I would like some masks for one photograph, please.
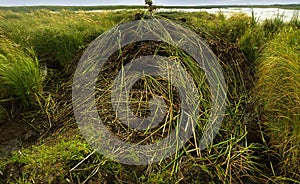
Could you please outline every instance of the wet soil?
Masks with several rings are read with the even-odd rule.
[[[29,145],[35,142],[36,141],[38,136],[36,132],[32,128],[27,125],[23,123],[11,123],[7,124],[2,124],[0,127],[0,133],[1,131],[0,138],[0,158],[3,157],[13,151],[19,150],[20,149],[24,146]]]

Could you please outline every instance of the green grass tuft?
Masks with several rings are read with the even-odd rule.
[[[300,166],[299,167],[300,154],[300,124],[299,126],[300,118],[300,64],[299,60],[300,56],[300,30],[289,27],[279,33],[277,37],[269,43],[263,51],[261,57],[258,61],[258,80],[256,86],[256,97],[261,108],[260,112],[264,114],[265,122],[264,122],[268,129],[268,134],[270,138],[271,147],[277,150],[279,154],[280,163],[279,164],[279,173],[288,176],[297,176],[299,180]]]
[[[7,39],[2,35],[0,43],[1,47],[0,52],[0,89],[1,93],[0,97],[2,102],[13,100],[17,100],[22,108],[28,109],[35,105],[35,100],[36,96],[42,92],[42,78],[40,72],[38,61],[32,51],[26,53],[17,45],[13,43]]]

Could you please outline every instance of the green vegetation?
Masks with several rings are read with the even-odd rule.
[[[39,10],[59,11],[67,10],[72,11],[84,11],[103,10],[110,10],[129,9],[139,9],[146,8],[143,6],[123,6],[120,5],[116,6],[27,6],[9,7],[0,7],[0,10],[6,10],[4,11],[10,10],[16,12],[33,12]]]
[[[38,61],[35,56],[33,51],[28,50],[27,53],[18,46],[12,42],[7,39],[4,35],[0,35],[1,36],[0,45],[0,92],[1,94],[0,99],[2,102],[5,101],[16,100],[22,108],[28,109],[36,104],[36,99],[42,92],[42,75],[41,77]]]
[[[75,11],[83,11],[104,10],[117,10],[124,9],[128,10],[139,9],[144,9],[145,7],[146,6],[130,5],[120,5],[112,6],[108,5],[110,6],[26,6],[10,7],[0,6],[0,10],[10,10],[18,12],[30,12],[45,9],[43,10],[58,11],[66,10]],[[156,8],[175,9],[201,9],[222,8],[272,8],[293,9],[298,10],[300,9],[300,5],[298,4],[288,4],[284,5],[218,5],[196,6],[163,6],[157,5]]]
[[[20,183],[28,183],[26,182],[35,183],[40,183],[44,181],[51,183],[60,181],[64,179],[69,173],[70,166],[74,165],[80,161],[91,151],[87,144],[83,143],[81,139],[77,136],[73,136],[72,139],[66,140],[60,137],[57,138],[57,141],[39,145],[32,147],[29,151],[29,149],[14,153],[11,158],[8,162],[1,163],[1,165],[12,166],[13,164],[22,168],[22,176],[18,178],[10,178],[13,180],[6,182],[12,182],[16,181]],[[9,171],[3,171],[6,172],[11,172]]]
[[[80,57],[80,55],[87,45],[89,43],[100,34],[122,20],[125,16],[125,12],[109,14],[108,13],[96,14],[87,14],[83,12],[79,13],[64,11],[59,14],[44,10],[40,10],[32,13],[24,14],[8,11],[0,12],[1,19],[0,26],[5,35],[11,39],[12,41],[25,47],[33,48],[37,55],[37,56],[41,63],[46,63],[48,67],[53,68],[63,69],[66,74],[71,74],[71,66],[74,70],[74,61]]]
[[[154,17],[164,17],[191,28],[202,37],[218,58],[224,72],[228,93],[227,110],[220,130],[213,143],[205,150],[200,151],[197,146],[210,113],[209,87],[203,72],[190,56],[185,53],[169,45],[149,41],[126,46],[110,57],[99,77],[96,87],[97,103],[99,114],[107,124],[107,127],[121,139],[136,142],[152,143],[169,134],[180,113],[178,93],[169,82],[159,77],[146,77],[136,83],[130,93],[131,107],[137,115],[145,118],[148,114],[148,101],[154,94],[158,94],[164,98],[168,108],[166,121],[153,130],[139,131],[132,131],[122,125],[116,116],[111,104],[111,85],[121,66],[142,55],[156,54],[167,57],[183,66],[192,76],[201,92],[202,96],[200,108],[202,113],[198,120],[194,136],[182,149],[178,149],[176,154],[157,163],[143,166],[130,166],[111,161],[95,152],[82,137],[75,122],[71,101],[71,87],[75,68],[78,61],[90,42],[105,31],[118,24],[143,17],[142,10],[132,10],[113,12],[73,12],[65,9],[78,10],[79,7],[51,7],[53,11],[49,11],[49,7],[20,7],[15,9],[10,7],[0,11],[0,130],[23,123],[32,128],[37,134],[38,139],[26,134],[25,138],[17,139],[21,146],[4,156],[0,154],[0,183],[100,183],[234,183],[300,183],[300,169],[298,164],[300,157],[300,98],[300,65],[299,61],[300,45],[300,21],[296,19],[286,23],[279,17],[259,23],[255,18],[240,14],[236,14],[229,18],[221,14],[211,14],[204,12],[187,13],[167,12],[154,14]],[[4,130],[0,140],[0,146],[7,144]],[[84,7],[85,11],[93,7]]]
[[[256,94],[261,113],[264,113],[265,120],[264,120],[269,132],[267,133],[270,138],[270,142],[271,146],[278,150],[278,154],[280,162],[279,167],[284,174],[295,175],[299,177],[300,169],[299,163],[300,157],[300,123],[300,96],[300,64],[299,60],[300,56],[300,34],[299,29],[292,27],[286,27],[271,41],[268,44],[262,53],[258,61],[258,80],[256,86]]]
[[[253,61],[257,60],[263,48],[269,40],[273,39],[274,35],[278,34],[279,31],[284,27],[284,23],[280,17],[276,17],[273,19],[268,19],[264,21],[258,26],[256,22],[252,19],[250,28],[246,30],[246,32],[240,37],[239,44],[244,53],[246,57],[252,61]]]

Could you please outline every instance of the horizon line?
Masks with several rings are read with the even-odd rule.
[[[210,4],[192,5],[156,5],[154,6],[163,7],[195,7],[220,6],[281,6],[296,5],[300,5],[300,3],[276,3],[274,4],[235,4]],[[45,6],[49,7],[53,6],[68,7],[85,7],[83,6],[92,7],[99,7],[120,6],[126,7],[131,6],[135,6],[139,7],[144,6],[148,6],[146,5],[139,5],[135,4],[129,5],[131,4],[125,5],[121,5],[123,4],[117,5],[107,5],[109,4],[101,5],[60,5],[62,4],[56,5],[39,4],[35,5],[0,5],[0,7],[32,7]]]

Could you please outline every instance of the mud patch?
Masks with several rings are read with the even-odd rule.
[[[11,163],[7,164],[5,168],[3,173],[0,173],[0,182],[3,183],[7,183],[11,181],[7,181],[7,178],[15,179],[19,178],[22,174],[22,170],[25,164],[23,164],[15,162],[16,163]]]
[[[0,138],[0,158],[5,156],[10,153],[10,152],[15,151],[20,149],[25,145],[31,144],[37,140],[37,134],[32,128],[27,125],[23,123],[12,123],[10,124],[2,124],[0,127],[0,133],[1,131]]]

